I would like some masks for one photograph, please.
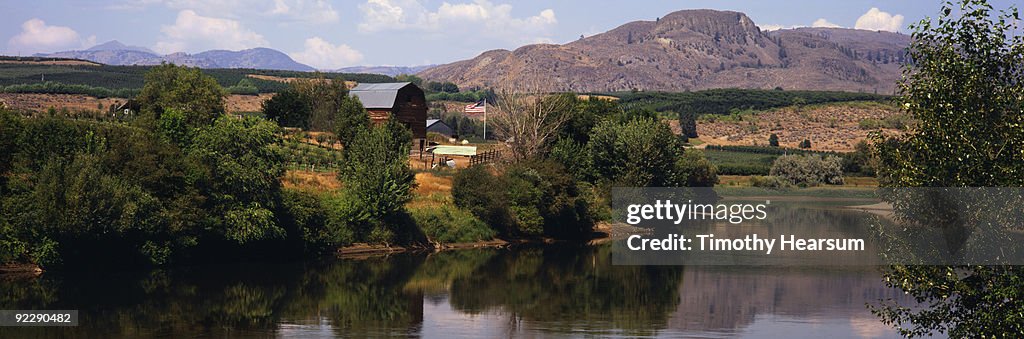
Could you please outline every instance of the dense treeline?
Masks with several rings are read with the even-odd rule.
[[[127,88],[121,89],[112,89],[101,87],[95,87],[87,85],[75,84],[68,84],[50,81],[40,83],[24,84],[4,86],[0,86],[0,92],[11,93],[29,93],[52,94],[80,94],[92,96],[99,98],[115,97],[126,98],[133,97],[139,93],[139,89],[131,89]]]
[[[855,101],[881,101],[888,100],[888,96],[864,93],[825,91],[795,91],[773,90],[739,89],[713,89],[701,91],[672,93],[666,92],[622,92],[609,94],[620,98],[623,106],[649,109],[660,112],[670,111],[683,113],[704,114],[728,114],[734,111],[752,109],[756,110],[797,105]]]
[[[56,93],[43,88],[38,92],[29,92],[41,84],[48,82],[58,83],[64,86],[90,86],[98,91],[107,90],[114,92],[125,90],[139,90],[144,86],[144,74],[157,66],[70,65],[11,64],[0,64],[0,86],[8,86],[16,85],[29,87],[16,87],[20,93]],[[388,82],[395,81],[391,76],[372,74],[301,72],[297,71],[240,69],[202,69],[203,73],[214,78],[221,87],[236,87],[229,91],[236,94],[249,94],[278,92],[289,87],[284,82],[254,78],[248,75],[260,75],[291,78],[316,78],[320,77],[370,83]],[[68,94],[90,94],[75,92],[76,87],[59,87],[68,89]]]
[[[223,114],[224,91],[213,78],[196,69],[165,65],[151,69],[138,98],[143,108],[138,116],[125,122],[74,120],[58,116],[25,118],[6,111],[0,112],[0,153],[3,157],[0,169],[0,262],[24,262],[85,268],[100,265],[156,265],[174,262],[269,256],[283,258],[322,253],[359,240],[385,243],[419,241],[422,237],[410,227],[402,207],[412,181],[406,158],[410,141],[404,128],[393,123],[374,128],[362,125],[345,153],[340,175],[347,189],[328,197],[283,189],[280,182],[285,166],[281,128],[277,124],[257,117],[238,118]],[[386,196],[372,190],[379,185],[395,188],[395,192],[405,191],[406,196]]]

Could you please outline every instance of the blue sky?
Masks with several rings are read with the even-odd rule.
[[[413,65],[449,62],[473,57],[483,51],[498,48],[511,49],[528,43],[541,42],[564,43],[585,35],[597,34],[633,20],[651,20],[676,10],[703,8],[746,12],[762,29],[817,25],[907,31],[906,25],[937,13],[941,2],[936,0],[886,1],[864,0],[829,1],[811,0],[773,1],[666,1],[644,0],[617,1],[465,0],[230,0],[214,1],[192,0],[51,0],[29,1],[4,0],[0,5],[0,53],[7,55],[29,55],[33,53],[80,49],[111,40],[149,48],[161,53],[180,52],[192,53],[210,49],[240,49],[256,47],[270,47],[286,53],[299,61],[321,69],[331,69],[354,65]],[[1007,8],[1017,0],[990,1],[997,8]]]

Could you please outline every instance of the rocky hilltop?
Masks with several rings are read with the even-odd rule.
[[[801,28],[768,32],[761,30],[746,14],[730,11],[702,10],[685,10],[671,13],[654,21],[638,21],[625,24],[607,32],[563,44],[538,44],[523,46],[513,51],[503,50],[487,51],[472,59],[434,67],[418,73],[428,80],[456,82],[461,87],[490,86],[508,82],[543,82],[551,85],[551,90],[582,91],[658,90],[679,91],[715,88],[770,88],[855,91],[891,93],[900,75],[900,63],[905,60],[903,51],[910,41],[909,36],[895,33],[836,28]]]

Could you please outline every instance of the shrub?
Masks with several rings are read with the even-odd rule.
[[[777,135],[773,133],[769,136],[769,146],[774,147],[779,147],[779,140]]]
[[[788,181],[776,176],[762,176],[759,175],[755,176],[751,176],[749,179],[751,186],[755,187],[770,188],[776,189],[789,187],[791,185]]]
[[[507,187],[506,178],[491,173],[486,166],[475,166],[460,171],[453,177],[452,194],[456,206],[466,209],[500,233],[507,236],[510,232],[511,216],[505,200],[505,192],[501,189],[494,189]]]
[[[445,204],[437,207],[425,207],[413,209],[410,214],[417,224],[432,241],[443,243],[465,243],[492,239],[497,233],[485,223],[468,211],[449,204]]]
[[[678,160],[676,164],[676,170],[679,176],[677,182],[688,187],[712,187],[718,183],[717,168],[711,161],[706,158],[703,151],[695,149],[686,149],[683,154]]]
[[[504,235],[548,236],[558,238],[581,238],[589,235],[594,225],[589,203],[593,198],[587,196],[587,191],[581,191],[572,177],[566,173],[562,166],[552,161],[540,161],[540,162],[513,164],[500,175],[493,175],[481,165],[461,171],[454,177],[452,193],[456,205],[465,208]]]
[[[793,184],[804,187],[811,186],[816,186],[820,184],[841,185],[843,182],[842,162],[839,157],[833,156],[822,157],[817,155],[784,155],[775,160],[770,171],[771,176],[776,176]]]

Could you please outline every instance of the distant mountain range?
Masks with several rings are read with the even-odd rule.
[[[900,64],[905,61],[905,49],[911,41],[909,36],[897,33],[836,28],[800,28],[767,32],[761,30],[746,14],[730,11],[702,10],[685,10],[671,13],[654,21],[638,21],[625,24],[609,31],[564,44],[532,44],[513,50],[494,50],[485,52],[475,58],[429,68],[417,74],[429,80],[454,82],[461,87],[490,86],[503,83],[540,83],[550,86],[549,90],[563,90],[584,92],[638,90],[682,91],[715,88],[773,88],[817,90],[834,90],[891,93],[901,75]]]
[[[214,50],[194,54],[178,53],[160,55],[144,47],[131,46],[125,45],[117,41],[110,41],[84,50],[59,52],[48,54],[37,54],[37,56],[82,59],[110,65],[157,65],[164,62],[203,68],[243,68],[306,71],[315,71],[313,67],[297,62],[284,53],[273,49],[265,48],[255,48],[238,51]]]
[[[336,70],[337,72],[346,73],[358,73],[379,74],[391,76],[396,76],[402,74],[415,74],[438,65],[433,64],[431,65],[409,66],[359,66],[347,67]]]

